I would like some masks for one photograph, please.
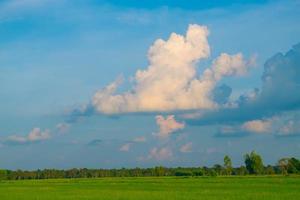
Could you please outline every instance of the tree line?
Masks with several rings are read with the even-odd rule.
[[[117,169],[93,169],[81,168],[79,169],[75,168],[66,170],[48,169],[30,171],[22,170],[0,170],[0,180],[9,180],[32,179],[43,179],[66,178],[89,178],[112,177],[133,177],[168,176],[227,176],[236,175],[240,176],[249,175],[272,175],[279,174],[283,175],[294,174],[300,174],[300,160],[293,158],[281,158],[275,166],[270,165],[264,166],[262,157],[253,150],[251,153],[244,155],[244,165],[237,167],[233,167],[231,159],[228,155],[225,156],[223,165],[217,164],[211,167],[181,167],[171,168],[160,166],[149,168],[131,168],[129,169],[125,168]]]

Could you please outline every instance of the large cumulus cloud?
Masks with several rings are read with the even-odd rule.
[[[93,105],[98,112],[107,114],[111,114],[131,112],[160,112],[180,110],[203,109],[214,109],[218,107],[218,103],[214,99],[213,92],[219,81],[225,76],[242,75],[246,73],[248,66],[252,65],[251,61],[245,61],[241,53],[231,55],[223,53],[213,61],[212,65],[209,67],[198,77],[196,68],[198,62],[209,57],[210,53],[210,48],[207,38],[209,34],[207,27],[196,25],[190,25],[185,36],[173,33],[170,36],[167,41],[160,39],[156,40],[150,48],[148,53],[149,65],[146,70],[138,70],[135,75],[134,79],[135,83],[131,90],[124,93],[116,93],[117,89],[121,82],[120,78],[95,94],[92,101]]]
[[[279,110],[288,110],[298,108],[300,107],[300,81],[299,77],[300,73],[300,43],[292,47],[292,49],[285,54],[279,53],[275,55],[271,58],[265,63],[265,69],[264,73],[262,77],[263,85],[261,94],[258,99],[259,103],[272,109]]]
[[[241,96],[238,101],[235,102],[235,106],[230,108],[223,108],[210,112],[202,113],[201,116],[197,116],[193,119],[190,119],[186,122],[196,125],[218,124],[221,126],[219,131],[216,136],[237,136],[248,135],[244,133],[265,134],[273,134],[277,136],[300,136],[300,81],[299,77],[300,71],[300,44],[297,44],[289,51],[286,54],[278,53],[266,61],[264,67],[264,72],[262,76],[262,85],[261,89],[255,89],[250,93]]]
[[[235,102],[235,106],[228,108],[224,108],[205,113],[196,119],[192,119],[188,120],[188,123],[198,125],[216,123],[220,124],[233,123],[241,123],[253,120],[268,118],[290,112],[291,111],[296,111],[300,109],[300,81],[299,77],[300,71],[300,44],[297,44],[289,51],[286,54],[278,53],[266,61],[264,67],[264,72],[262,76],[262,85],[261,89],[255,89],[250,93],[243,95]]]

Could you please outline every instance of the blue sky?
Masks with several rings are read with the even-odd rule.
[[[228,154],[233,158],[234,165],[242,164],[243,154],[252,150],[258,151],[264,158],[267,164],[275,163],[281,156],[300,156],[299,80],[295,74],[299,74],[299,46],[292,47],[300,42],[300,12],[300,1],[189,1],[109,1],[7,0],[0,3],[0,167],[12,169],[23,168],[27,169],[46,168],[97,167],[143,167],[156,165],[177,166],[187,166],[210,165],[222,162],[223,155]],[[205,69],[210,69],[216,74],[224,73],[220,79],[210,80],[208,90],[199,89],[194,92],[181,94],[182,90],[169,93],[171,86],[189,88],[191,81],[199,81],[201,85]],[[196,31],[195,41],[203,37],[209,46],[200,43],[190,50],[184,50],[187,44],[169,40],[171,32],[184,37],[188,31]],[[115,92],[125,100],[115,101],[115,95],[108,92],[108,86],[121,76],[124,80]],[[155,43],[159,38],[170,44],[172,52],[176,46],[175,56]],[[139,70],[151,78],[138,78],[135,73]],[[156,106],[153,99],[148,105],[144,100],[151,99],[153,95],[158,98]],[[181,98],[190,99],[183,106],[177,99]],[[218,102],[216,96],[217,87],[220,92],[218,97],[223,99],[222,103]],[[209,49],[211,54],[201,55],[197,53]],[[225,96],[224,83],[231,92]],[[232,64],[224,65],[223,59],[229,59]],[[206,29],[210,31],[208,37],[202,32]],[[151,54],[147,54],[151,46],[155,47]],[[170,69],[176,65],[178,71]],[[239,57],[236,53],[241,53],[243,57]],[[153,66],[155,73],[149,70]],[[227,54],[220,58],[221,53]],[[169,95],[166,101],[165,93]],[[132,107],[128,102],[134,102]],[[180,71],[185,68],[190,70]]]

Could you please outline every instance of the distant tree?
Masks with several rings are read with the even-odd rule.
[[[217,176],[218,175],[215,169],[209,169],[208,171],[208,175],[211,176]]]
[[[282,158],[278,161],[278,165],[282,174],[285,175],[289,174],[288,173],[288,168],[289,158]]]
[[[162,166],[159,166],[155,167],[154,171],[155,169],[155,175],[158,176],[164,176],[165,174],[165,168]]]
[[[244,176],[242,175],[247,175],[248,173],[248,171],[245,166],[241,166],[237,168],[234,168],[233,170],[233,174],[235,175]]]
[[[227,154],[224,158],[224,164],[225,174],[227,175],[231,175],[232,173],[232,163],[231,159]]]
[[[0,173],[0,180],[6,179],[7,177],[8,171],[6,170],[2,170],[1,168]]]
[[[262,174],[264,169],[262,157],[254,151],[253,151],[249,154],[244,155],[245,163],[247,169],[250,174]]]
[[[288,173],[299,173],[300,171],[300,161],[295,158],[293,158],[293,157],[289,159],[288,162]]]
[[[275,173],[274,167],[270,165],[268,165],[265,169],[265,174],[270,175],[274,175]]]
[[[222,175],[223,169],[223,167],[221,165],[217,164],[215,164],[214,167],[213,167],[217,174],[218,175]]]
[[[182,169],[180,170],[179,170],[175,172],[175,176],[191,176],[194,174],[190,171],[185,169],[184,170]]]
[[[280,170],[280,172],[284,175],[291,173],[289,174],[295,174],[299,172],[300,172],[300,161],[295,158],[291,157],[293,158],[283,158],[278,161],[278,166]]]
[[[203,174],[204,174],[202,169],[200,168],[196,169],[193,171],[193,176],[203,176]]]

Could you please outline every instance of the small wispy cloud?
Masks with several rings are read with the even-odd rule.
[[[160,161],[165,160],[169,160],[173,157],[173,153],[171,149],[172,148],[167,147],[157,148],[159,147],[155,147],[151,149],[147,158],[148,159],[152,159]]]
[[[177,131],[185,128],[185,124],[181,122],[177,122],[174,115],[168,115],[165,119],[162,115],[158,115],[157,117],[156,115],[156,122],[159,128],[159,132],[154,135],[157,136],[161,139],[163,139],[167,138],[173,133]]]
[[[269,133],[271,130],[272,126],[272,122],[269,120],[251,120],[253,121],[249,121],[245,122],[242,126],[242,130],[243,129],[250,132],[259,133]]]
[[[51,137],[50,131],[47,129],[43,131],[39,128],[33,128],[31,132],[27,135],[26,136],[16,135],[12,135],[7,137],[5,141],[6,144],[23,144],[32,143],[36,142],[50,139]]]
[[[133,142],[139,143],[146,142],[146,137],[142,136],[138,137],[137,137],[133,139]]]
[[[71,126],[69,123],[68,123],[62,122],[64,123],[58,123],[56,126],[57,131],[61,134],[67,133],[69,130]]]
[[[184,153],[188,153],[192,152],[192,146],[193,146],[192,142],[188,142],[190,143],[187,143],[181,146],[180,148],[180,152]]]
[[[95,139],[91,141],[86,145],[91,146],[97,146],[103,144],[103,140],[99,139]]]
[[[131,143],[127,143],[123,145],[122,145],[119,150],[123,152],[128,152],[129,151],[132,144]]]

